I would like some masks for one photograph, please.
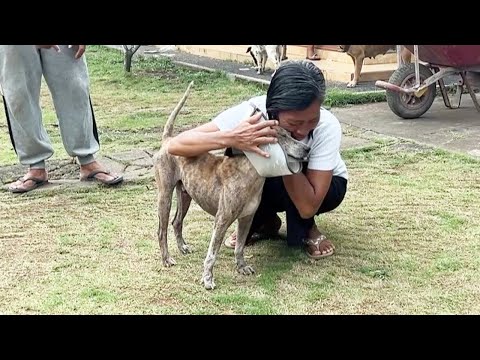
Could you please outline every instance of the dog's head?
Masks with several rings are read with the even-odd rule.
[[[293,138],[289,132],[280,126],[276,126],[278,143],[286,154],[290,157],[296,160],[301,161],[306,161],[310,150],[310,147],[303,143]],[[253,111],[249,114],[252,116],[257,112],[261,112],[263,119],[267,120],[268,118],[255,104],[251,103],[249,104],[253,107]]]
[[[310,147],[303,143],[293,138],[288,131],[280,127],[277,127],[278,143],[282,148],[285,153],[292,158],[299,161],[307,161],[309,152],[310,152]]]

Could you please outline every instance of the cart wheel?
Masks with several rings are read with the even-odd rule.
[[[431,106],[436,96],[436,84],[432,83],[421,97],[417,97],[413,94],[405,94],[390,90],[386,91],[387,102],[391,110],[397,115],[405,119],[410,119],[417,118],[424,114]],[[388,82],[403,88],[412,88],[415,84],[415,63],[403,65],[392,74]],[[433,75],[429,68],[419,63],[420,83],[423,83],[425,80]]]

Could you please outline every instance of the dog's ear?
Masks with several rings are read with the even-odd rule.
[[[252,52],[251,51],[251,47],[252,46],[248,47],[246,53]]]

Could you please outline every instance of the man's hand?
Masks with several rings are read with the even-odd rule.
[[[60,52],[60,47],[57,45],[36,45],[37,48],[42,49],[48,49],[53,48],[56,52]]]
[[[86,45],[70,45],[67,47],[71,48],[75,46],[78,47],[77,51],[75,55],[75,59],[79,59],[84,53],[86,49]]]
[[[240,123],[237,127],[232,130],[233,139],[233,147],[243,151],[247,151],[254,152],[260,155],[268,158],[270,155],[258,147],[261,145],[268,144],[277,142],[277,131],[271,127],[278,125],[278,120],[270,120],[260,121],[261,113],[257,113]]]
[[[74,57],[77,59],[81,58],[81,57],[84,53],[86,49],[86,45],[68,45],[68,48],[77,47],[77,50]],[[45,49],[49,49],[51,48],[55,50],[56,52],[60,52],[61,51],[59,46],[57,45],[36,45],[37,48]]]

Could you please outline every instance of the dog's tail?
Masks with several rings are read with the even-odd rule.
[[[192,80],[188,86],[182,98],[172,112],[169,117],[164,127],[163,136],[162,135],[162,140],[164,140],[168,137],[172,136],[173,130],[173,125],[176,118],[186,101],[190,92],[191,87],[192,87],[194,83]]]

